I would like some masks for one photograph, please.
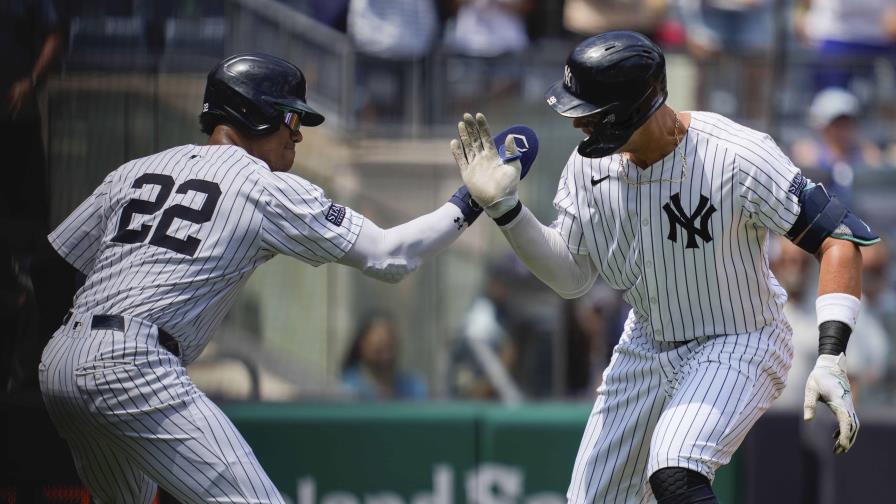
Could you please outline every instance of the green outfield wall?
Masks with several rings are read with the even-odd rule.
[[[591,405],[548,404],[513,407],[471,404],[421,403],[417,404],[319,405],[276,403],[241,403],[223,406],[224,411],[236,424],[287,501],[296,504],[552,504],[562,504],[578,445]],[[737,504],[737,458],[718,473],[714,487],[723,504]]]

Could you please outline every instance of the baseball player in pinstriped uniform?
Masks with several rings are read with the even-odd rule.
[[[791,359],[791,330],[781,311],[786,295],[768,268],[766,245],[769,232],[784,235],[821,260],[818,312],[820,356],[805,388],[805,419],[813,418],[818,400],[828,404],[840,422],[833,449],[839,454],[851,448],[859,427],[845,373],[845,348],[859,309],[861,255],[857,246],[879,241],[872,231],[821,187],[806,180],[770,137],[713,113],[674,111],[666,105],[665,61],[661,50],[643,35],[632,32],[609,32],[585,40],[568,56],[564,78],[546,92],[547,103],[587,135],[567,161],[554,202],[559,215],[550,227],[540,224],[516,197],[516,168],[496,160],[484,116],[466,116],[452,150],[471,194],[495,220],[518,255],[538,277],[566,298],[582,295],[601,274],[633,306],[603,379],[576,458],[567,497],[570,503],[716,503],[710,484],[717,467],[727,463],[749,429],[783,389]]]
[[[209,75],[200,123],[210,137],[207,145],[184,145],[126,163],[108,175],[99,187],[48,238],[62,257],[88,276],[76,297],[72,312],[44,350],[39,373],[44,400],[55,425],[69,444],[80,476],[98,503],[149,503],[159,484],[183,502],[284,502],[239,433],[223,413],[192,384],[183,366],[198,357],[251,272],[277,253],[287,254],[313,266],[333,262],[352,266],[373,277],[394,283],[413,271],[422,261],[450,244],[481,213],[463,187],[438,210],[386,231],[351,209],[332,203],[318,186],[286,172],[293,164],[296,144],[302,140],[301,125],[318,126],[325,119],[305,102],[305,78],[297,66],[265,54],[242,54],[223,60]],[[527,169],[537,152],[537,140],[525,126],[505,131],[504,160]],[[523,136],[528,150],[518,153],[515,142]]]

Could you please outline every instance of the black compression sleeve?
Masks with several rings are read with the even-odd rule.
[[[819,325],[819,355],[838,355],[845,352],[852,330],[846,323],[839,321],[825,321]]]

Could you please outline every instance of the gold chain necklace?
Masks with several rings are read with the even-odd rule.
[[[680,155],[682,163],[682,174],[680,179],[671,179],[665,178],[651,179],[642,181],[629,179],[625,173],[624,162],[625,155],[620,155],[619,160],[619,168],[618,166],[619,175],[626,183],[637,186],[660,182],[680,183],[686,180],[688,167],[684,151],[679,149],[679,145],[681,142],[681,136],[679,128],[684,129],[680,121],[677,113],[675,113],[675,128],[674,132],[676,145],[675,149]]]

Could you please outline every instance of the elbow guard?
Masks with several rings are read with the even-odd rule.
[[[830,196],[821,184],[808,183],[799,195],[800,213],[790,230],[786,233],[786,237],[809,253],[815,254],[825,239],[829,237],[850,241],[860,246],[868,246],[880,241],[879,236],[871,230],[869,226],[856,216],[835,197]],[[800,175],[796,176],[802,180],[794,180],[794,184],[807,181]]]

